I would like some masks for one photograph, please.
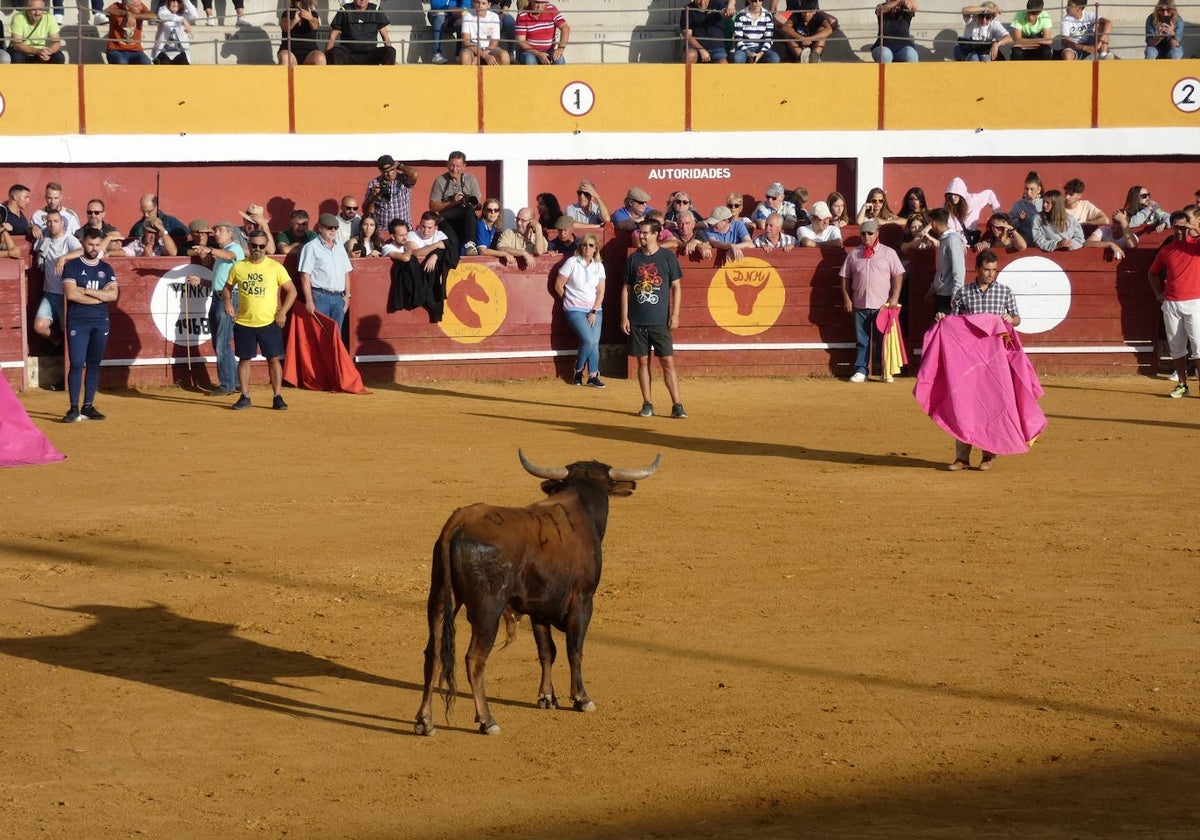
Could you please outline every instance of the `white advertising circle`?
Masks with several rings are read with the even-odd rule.
[[[1193,113],[1200,109],[1200,79],[1186,77],[1176,82],[1172,89],[1172,101],[1176,108],[1185,113]]]
[[[0,116],[2,116],[4,112],[5,108],[5,100],[2,93],[0,96]]]
[[[560,99],[563,109],[573,116],[583,116],[591,111],[595,103],[595,94],[592,88],[584,82],[574,81],[564,87]]]
[[[1041,256],[1020,257],[1001,269],[997,280],[1013,290],[1021,318],[1017,331],[1029,334],[1047,332],[1060,324],[1067,316],[1071,303],[1071,287],[1069,278],[1065,271],[1051,259]]]
[[[212,270],[202,265],[184,264],[175,267],[164,273],[155,287],[150,300],[150,313],[153,321],[162,336],[180,346],[198,346],[210,340],[208,314],[211,297]],[[202,283],[193,286],[187,281],[191,277],[199,277]]]

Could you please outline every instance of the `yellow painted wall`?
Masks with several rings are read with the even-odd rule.
[[[670,132],[684,130],[685,98],[683,68],[675,65],[567,65],[563,66],[519,66],[484,68],[485,131],[500,133],[560,132]],[[562,106],[564,90],[576,81],[592,89],[594,104],[590,111],[578,117]]]
[[[1055,129],[1091,127],[1091,62],[1031,62],[892,64],[885,68],[885,128],[892,130],[917,130],[1030,128]]]
[[[0,72],[0,96],[3,100],[3,110],[0,114],[0,136],[12,136],[76,134],[79,128],[78,68],[73,66],[37,66],[5,65]],[[53,97],[47,94],[53,90]]]
[[[356,133],[441,132],[477,133],[478,128],[476,74],[472,68],[453,66],[415,66],[370,68],[349,66],[295,68],[296,133],[338,134],[352,131]]]
[[[876,89],[878,69],[874,64],[831,64],[813,66],[788,64],[760,66],[702,65],[692,67],[692,129],[696,131],[749,130],[874,130],[878,127]]]
[[[1120,127],[1150,125],[1200,127],[1200,111],[1185,112],[1174,105],[1172,93],[1176,83],[1189,78],[1195,81],[1191,99],[1200,104],[1200,59],[1174,60],[1103,62],[1100,67],[1099,102],[1100,126],[1105,127]],[[1162,150],[1181,153],[1195,150]]]
[[[85,67],[86,129],[88,134],[140,134],[287,133],[288,121],[286,75],[283,68],[271,66],[236,67],[226,66],[134,66],[93,65]]]

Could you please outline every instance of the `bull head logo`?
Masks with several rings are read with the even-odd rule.
[[[447,304],[460,323],[467,327],[474,329],[479,329],[482,323],[480,315],[470,304],[472,300],[486,303],[490,301],[490,297],[487,292],[478,282],[473,271],[455,285],[448,294]]]
[[[733,294],[738,314],[742,316],[748,316],[753,312],[755,304],[761,292],[769,280],[769,274],[763,270],[743,269],[726,269],[725,278],[726,285]]]

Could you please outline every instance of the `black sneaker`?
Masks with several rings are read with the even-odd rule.
[[[581,370],[574,373],[573,382],[574,385],[578,386],[583,384],[583,374]]]
[[[605,388],[606,386],[600,378],[596,375],[589,378],[587,382],[587,387],[598,388]]]
[[[239,398],[232,406],[232,410],[240,410],[252,408],[251,398],[247,395],[243,394]]]
[[[86,419],[79,410],[72,408],[64,415],[61,422],[66,423],[71,423],[80,422]]]
[[[644,402],[642,407],[637,416],[649,417],[654,415],[654,410],[652,402]]]
[[[273,397],[272,410],[287,410],[288,406],[280,394]]]
[[[682,404],[683,403],[675,403],[672,408],[671,415],[672,418],[682,419],[686,419],[688,416]]]
[[[105,420],[107,416],[101,413],[91,404],[84,404],[79,413],[85,418],[91,420]]]

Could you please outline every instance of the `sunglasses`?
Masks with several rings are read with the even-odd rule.
[[[500,208],[496,207],[489,207],[484,210],[485,213],[500,213]]]
[[[266,250],[268,244],[264,243],[256,243],[252,242],[248,243],[248,247],[252,250]]]
[[[593,243],[583,243],[579,246],[582,248],[594,248],[597,246]]]
[[[577,194],[586,198],[590,198],[592,196],[589,192],[581,190],[577,190]]]
[[[675,199],[674,202],[676,204],[681,204],[686,205],[690,204],[690,200],[686,199]]]
[[[644,206],[648,203],[646,201],[642,201],[633,199],[630,199],[630,202],[639,205]]]
[[[87,215],[102,215],[104,211],[102,210],[87,210]]]
[[[358,209],[358,205],[343,205],[342,208],[344,210],[348,210],[353,211]]]
[[[726,205],[730,209],[734,209],[743,207],[743,203],[730,203]]]

